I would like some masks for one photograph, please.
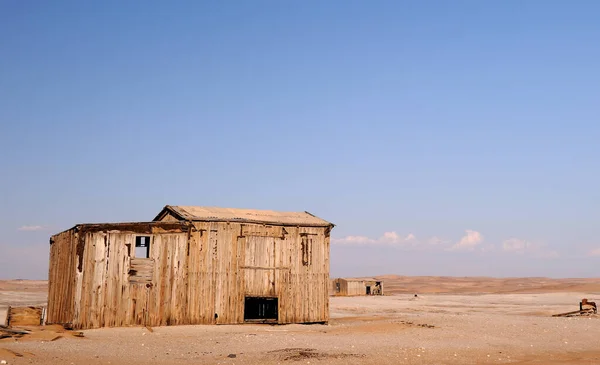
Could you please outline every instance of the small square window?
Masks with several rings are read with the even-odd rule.
[[[150,258],[150,236],[136,236],[135,247],[135,258]]]

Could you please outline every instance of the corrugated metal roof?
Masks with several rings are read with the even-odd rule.
[[[159,218],[165,210],[170,211],[181,217],[182,219],[194,221],[227,221],[250,222],[304,226],[333,226],[333,224],[311,214],[307,212],[282,212],[267,210],[260,210],[213,207],[187,206],[171,206],[167,205],[155,219]]]

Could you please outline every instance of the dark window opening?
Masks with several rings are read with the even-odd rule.
[[[371,286],[366,286],[366,295],[370,295],[371,293]]]
[[[150,236],[136,236],[135,247],[135,258],[150,258]]]
[[[336,292],[337,292],[339,293],[341,289],[340,287],[340,283],[338,282],[336,282]]]
[[[278,321],[278,298],[250,297],[245,297],[244,318],[245,321]]]

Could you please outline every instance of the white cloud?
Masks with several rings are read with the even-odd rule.
[[[39,231],[45,229],[45,227],[40,225],[25,225],[18,228],[19,231]]]
[[[403,236],[394,231],[388,231],[378,238],[372,238],[365,236],[348,236],[341,238],[332,238],[331,243],[337,245],[346,245],[363,246],[367,245],[376,246],[389,246],[418,251],[430,251],[434,250],[447,251],[454,251],[475,252],[484,253],[490,255],[501,253],[521,255],[531,257],[549,259],[556,258],[560,256],[558,252],[547,247],[545,244],[518,238],[511,238],[503,241],[501,245],[495,245],[489,242],[486,242],[482,233],[475,230],[467,229],[462,237],[457,241],[446,240],[436,236],[421,240],[411,233]],[[600,248],[589,252],[588,256],[600,256]]]
[[[357,245],[372,244],[376,243],[376,240],[371,239],[365,236],[346,236],[346,237],[338,239],[334,238],[331,239],[332,243],[337,244],[344,244],[353,245],[353,244]]]
[[[600,248],[595,248],[597,249],[594,249],[590,251],[589,250],[588,256],[600,256]]]
[[[484,239],[483,235],[479,232],[472,230],[465,230],[466,235],[461,238],[459,242],[458,242],[449,249],[453,250],[472,250],[482,243]]]
[[[400,242],[401,239],[399,235],[395,232],[385,232],[381,238],[380,239],[382,242],[394,244]]]
[[[503,250],[507,252],[511,252],[519,254],[524,254],[527,250],[531,250],[535,246],[530,242],[525,240],[514,238],[510,238],[512,239],[505,240],[502,245]]]
[[[347,236],[343,238],[334,238],[331,240],[333,244],[348,245],[411,245],[418,244],[418,241],[414,234],[411,233],[403,237],[396,232],[390,231],[391,232],[386,232],[380,237],[376,239],[371,238],[364,236]]]
[[[399,235],[396,231],[385,232],[380,238],[372,238],[365,236],[348,236],[341,238],[332,238],[332,244],[341,245],[367,245],[392,246],[404,248],[408,248],[412,250],[431,250],[435,249],[442,250],[463,250],[470,251],[476,248],[482,251],[488,251],[493,250],[493,245],[480,245],[483,241],[483,235],[476,231],[466,229],[465,234],[456,244],[452,245],[452,241],[444,239],[434,236],[420,241],[414,234],[410,233],[404,236]]]
[[[532,242],[527,240],[515,238],[511,238],[503,242],[502,247],[503,251],[510,253],[521,255],[527,255],[536,257],[541,258],[555,258],[560,256],[557,251],[548,249],[544,244],[540,243]]]
[[[436,236],[434,236],[427,240],[427,244],[436,246],[439,245],[445,245],[451,243],[451,241],[442,239]]]

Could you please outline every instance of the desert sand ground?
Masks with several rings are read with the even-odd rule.
[[[600,302],[600,279],[560,279],[530,278],[516,279],[413,277],[388,276],[384,278],[385,297],[331,297],[331,322],[327,325],[289,325],[187,326],[144,328],[121,328],[86,330],[83,338],[71,337],[52,328],[18,340],[10,339],[0,340],[0,359],[12,364],[180,364],[550,364],[600,364],[600,319],[596,316],[563,318],[551,317],[552,314],[576,310],[582,297]],[[0,308],[9,304],[41,304],[45,302],[45,282],[17,281],[0,281]]]

